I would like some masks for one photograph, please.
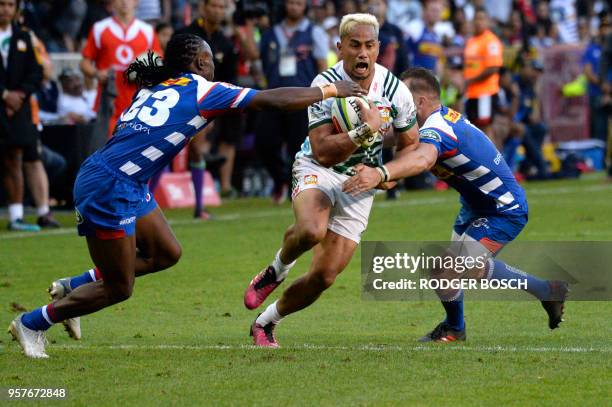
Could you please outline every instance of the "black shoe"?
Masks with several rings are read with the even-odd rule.
[[[457,341],[466,341],[466,333],[465,328],[461,331],[457,331],[448,326],[446,322],[442,322],[435,327],[433,331],[422,337],[417,341],[422,342],[440,342],[447,343]]]
[[[38,226],[45,229],[51,229],[60,228],[61,226],[58,221],[54,218],[50,211],[49,213],[46,214],[38,217],[37,222]]]
[[[548,325],[551,330],[558,328],[560,323],[563,321],[564,303],[567,297],[569,290],[567,283],[562,281],[548,281],[551,289],[551,295],[548,300],[540,302],[547,313],[549,318]]]

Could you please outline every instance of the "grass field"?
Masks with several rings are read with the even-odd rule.
[[[276,209],[266,200],[238,200],[214,211],[217,221],[193,222],[188,211],[169,211],[167,215],[183,247],[184,256],[174,269],[137,280],[134,296],[127,302],[82,319],[84,338],[79,343],[68,338],[59,326],[49,330],[48,360],[28,360],[5,333],[0,338],[0,387],[66,387],[70,404],[83,406],[170,405],[494,405],[609,405],[612,394],[612,329],[610,325],[611,302],[569,302],[561,329],[549,331],[545,315],[538,302],[466,302],[468,341],[463,344],[418,346],[414,339],[431,329],[444,315],[438,302],[365,302],[360,299],[359,255],[315,305],[286,319],[276,330],[282,349],[270,350],[250,348],[249,326],[256,314],[242,307],[242,293],[248,281],[274,256],[285,228],[293,220],[289,205]],[[47,301],[46,288],[54,278],[80,273],[91,267],[84,240],[77,237],[71,228],[33,236],[0,232],[0,321],[3,330],[16,314],[12,301],[30,309]],[[520,240],[612,240],[612,188],[597,173],[585,180],[527,184],[531,220]],[[404,192],[397,202],[376,201],[365,240],[446,240],[458,208],[457,194],[450,192]],[[305,272],[311,256],[305,255],[291,272],[290,280]],[[73,215],[60,218],[72,227]],[[0,405],[16,404],[3,400]]]

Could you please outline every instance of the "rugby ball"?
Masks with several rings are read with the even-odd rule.
[[[340,133],[346,133],[363,123],[360,114],[362,109],[369,109],[368,101],[364,96],[352,97],[340,98],[335,98],[333,101],[331,111],[332,121],[336,129]],[[361,102],[357,100],[361,98]]]

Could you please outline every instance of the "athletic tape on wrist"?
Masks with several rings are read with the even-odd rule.
[[[383,182],[385,182],[389,181],[390,177],[390,174],[388,170],[385,165],[383,165],[377,168],[380,168],[383,174]]]
[[[348,134],[352,141],[358,146],[368,147],[373,144],[376,137],[376,133],[373,133],[371,128],[368,123],[364,123],[349,131]]]
[[[322,100],[324,100],[331,97],[336,97],[337,95],[337,89],[334,83],[328,83],[323,85],[318,85],[322,93]]]

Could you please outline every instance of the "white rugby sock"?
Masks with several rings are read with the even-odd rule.
[[[262,314],[257,318],[256,323],[262,327],[267,325],[271,323],[277,324],[284,318],[278,313],[276,305],[278,301],[273,302],[275,303],[270,304]]]
[[[39,217],[42,216],[47,215],[50,211],[50,209],[48,205],[43,205],[38,207],[37,208],[37,214]]]
[[[295,264],[296,260],[291,263],[287,265],[283,264],[280,258],[280,254],[282,249],[279,249],[272,263],[276,273],[276,282],[283,280],[288,275],[289,271]]]
[[[10,222],[13,222],[19,219],[23,219],[24,213],[24,211],[23,204],[19,203],[15,203],[13,204],[9,204],[8,206],[9,214],[9,218]]]

